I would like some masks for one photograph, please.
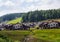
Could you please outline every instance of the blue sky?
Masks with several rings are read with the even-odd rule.
[[[10,13],[17,13],[24,12],[33,11],[38,9],[39,10],[43,10],[52,9],[56,9],[60,8],[60,0],[0,0],[0,16]]]

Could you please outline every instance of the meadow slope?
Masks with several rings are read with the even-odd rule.
[[[38,39],[38,42],[40,42],[41,39],[42,41],[43,42],[60,42],[60,29],[44,29],[42,30],[34,30],[33,33],[34,33],[33,37]]]
[[[60,42],[60,29],[49,29],[37,30],[36,29],[31,31],[21,30],[9,31],[0,31],[0,42],[5,42],[3,41],[10,42],[21,42],[25,40],[23,39],[27,37],[27,41],[26,39],[27,42],[28,38],[30,39],[29,42],[31,41],[32,42]]]
[[[7,22],[7,24],[15,24],[21,22],[22,22],[22,18],[20,17],[21,18],[17,18],[13,20]]]
[[[0,42],[21,42],[28,34],[29,36],[30,31],[22,30],[18,30],[14,31],[0,31]]]

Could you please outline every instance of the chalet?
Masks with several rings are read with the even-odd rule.
[[[25,30],[30,30],[30,26],[29,26],[22,24],[22,28]]]
[[[26,24],[28,23],[24,24],[26,23],[21,24],[17,23],[19,24],[14,24],[13,26],[13,30],[29,30],[30,27]]]
[[[42,28],[40,29],[47,29],[58,28],[60,27],[60,22],[53,21],[51,22],[43,22],[38,26]]]
[[[4,24],[3,26],[8,30],[12,30],[13,26],[12,24]]]
[[[13,26],[13,30],[18,30],[22,29],[21,25],[20,24],[16,24],[14,25]]]
[[[39,29],[46,29],[48,27],[48,23],[47,22],[43,22],[38,26],[42,28]]]
[[[35,27],[35,23],[30,23],[30,28],[34,28]]]
[[[30,28],[34,28],[36,24],[34,23],[22,23],[26,26],[29,26]]]
[[[56,22],[50,22],[52,23],[48,23],[48,27],[50,28],[54,28],[59,27],[59,24]]]
[[[0,23],[0,31],[3,30],[5,30],[4,25],[3,27]]]
[[[4,29],[11,30],[30,30],[30,28],[39,27],[36,29],[48,29],[59,28],[60,26],[60,22],[56,21],[50,21],[46,22],[31,22],[23,23],[11,24],[0,24],[0,30],[6,30]]]

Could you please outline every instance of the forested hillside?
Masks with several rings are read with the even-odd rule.
[[[53,9],[49,10],[38,10],[32,11],[25,13],[14,13],[5,15],[1,17],[0,18],[0,22],[4,21],[8,21],[13,20],[13,19],[22,17],[24,23],[25,22],[37,22],[42,20],[53,19],[59,19],[60,17],[60,9]]]
[[[0,17],[0,22],[7,21],[13,20],[13,19],[17,18],[22,17],[23,13],[11,13]]]
[[[59,19],[60,17],[60,9],[54,9],[50,10],[40,10],[39,12],[39,10],[28,12],[27,14],[23,15],[23,22],[35,22],[43,20],[52,19]]]

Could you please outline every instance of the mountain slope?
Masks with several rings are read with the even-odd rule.
[[[22,17],[18,18],[17,18],[7,22],[7,24],[15,24],[19,22],[22,22]]]
[[[12,20],[16,18],[23,17],[21,16],[25,13],[11,13],[0,17],[0,22],[8,21]]]
[[[5,15],[1,17],[0,18],[0,22],[8,21],[12,20],[16,18],[22,17],[24,23],[25,22],[36,22],[44,20],[53,19],[60,19],[60,9],[53,9],[49,10],[40,10],[30,11],[26,13],[12,13]]]

